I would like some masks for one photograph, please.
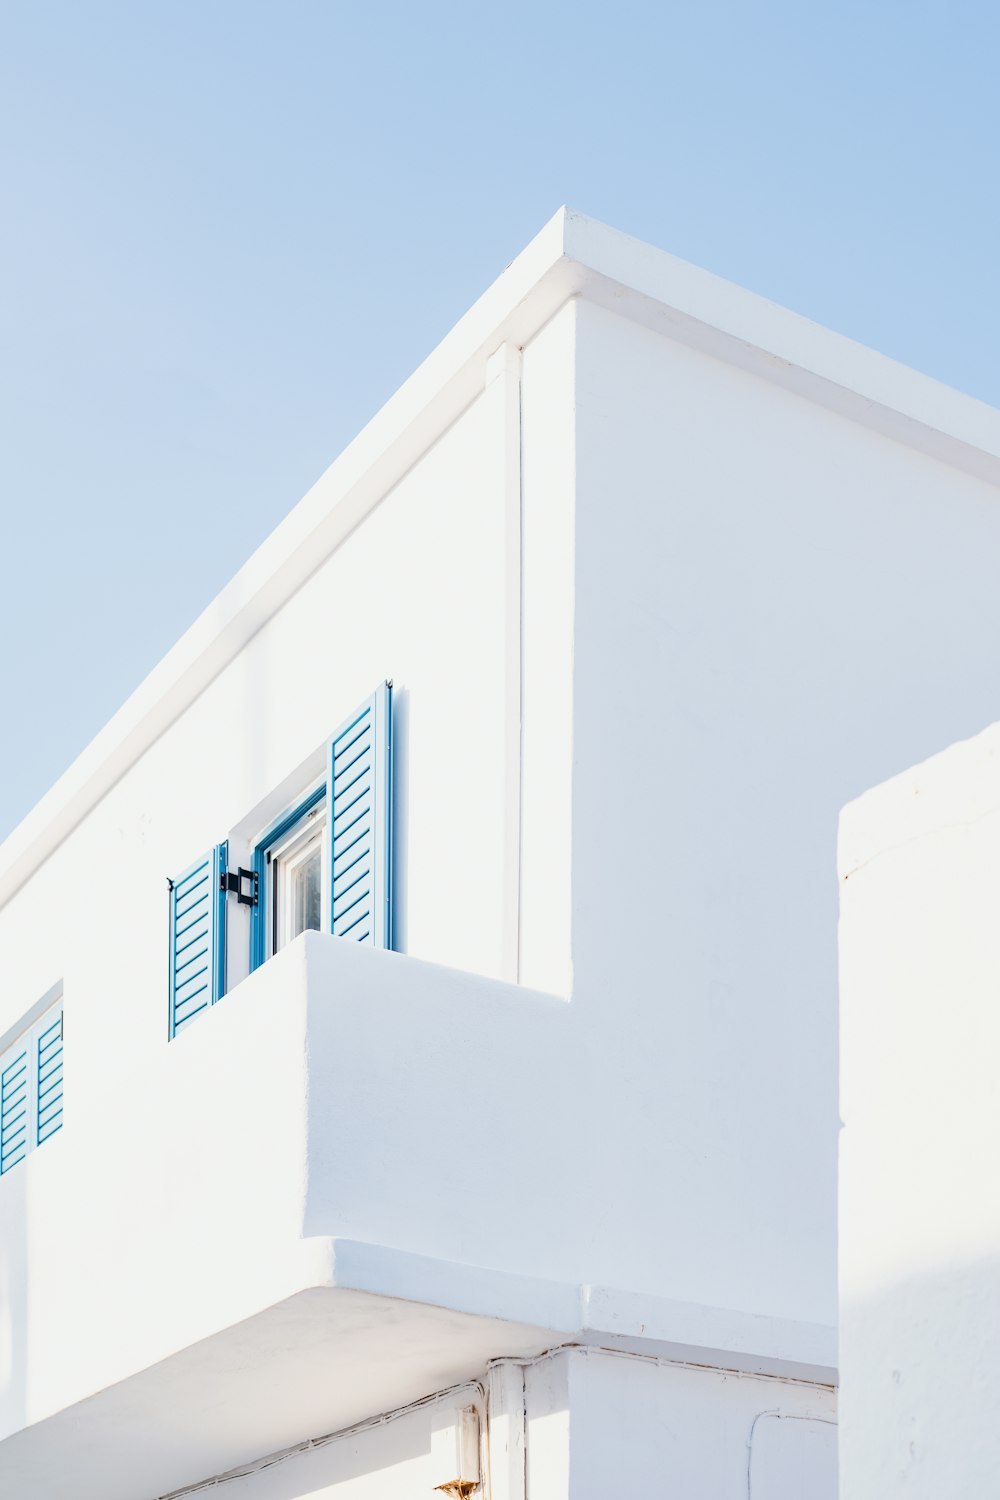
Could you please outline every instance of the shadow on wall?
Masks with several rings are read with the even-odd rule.
[[[5,1435],[25,1424],[27,1410],[27,1252],[28,1162],[22,1162],[0,1180],[0,1434]]]
[[[851,1500],[887,1500],[894,1495],[965,1497],[995,1495],[1000,1454],[1000,1430],[995,1413],[1000,1385],[1000,1254],[934,1271],[918,1271],[877,1292],[856,1298],[844,1292],[841,1322],[841,1397],[843,1494]]]

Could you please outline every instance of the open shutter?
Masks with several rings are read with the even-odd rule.
[[[0,1060],[0,1174],[7,1172],[26,1157],[29,1147],[29,1052],[27,1038],[23,1039]]]
[[[206,854],[184,874],[170,883],[169,946],[170,950],[169,991],[169,1033],[171,1038],[199,1013],[222,997],[225,987],[225,895],[220,879],[227,866],[227,846],[222,843]]]
[[[392,869],[392,802],[391,684],[386,682],[338,729],[329,742],[327,782],[331,864],[325,929],[333,934],[380,948],[392,947],[391,899]]]
[[[34,1036],[36,1109],[35,1114],[35,1144],[41,1144],[61,1128],[63,1121],[63,1010],[61,1005],[56,1013],[49,1012],[36,1029]]]

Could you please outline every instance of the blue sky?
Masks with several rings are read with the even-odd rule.
[[[480,5],[359,1],[89,0],[7,0],[0,8],[0,513],[2,523],[0,836],[24,815],[314,479],[562,202],[668,249],[1000,406],[1000,89],[1000,9],[989,0],[756,3],[680,0]]]

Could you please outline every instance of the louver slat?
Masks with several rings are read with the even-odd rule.
[[[331,738],[328,748],[328,797],[331,861],[326,929],[336,935],[377,947],[391,947],[391,685],[385,682]]]
[[[170,932],[169,1027],[171,1037],[221,996],[224,990],[225,960],[225,894],[221,888],[220,875],[227,865],[225,844],[217,846],[170,885]]]
[[[28,1120],[29,1097],[28,1078],[28,1051],[26,1046],[11,1058],[0,1072],[0,1174],[4,1174],[26,1157],[29,1145]]]
[[[38,1035],[36,1043],[36,1140],[39,1145],[60,1129],[63,1122],[63,1015],[62,1010]]]

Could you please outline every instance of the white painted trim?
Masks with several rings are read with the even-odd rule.
[[[305,813],[281,840],[268,848],[264,891],[260,894],[264,902],[267,925],[265,951],[268,956],[288,945],[300,932],[290,931],[293,899],[292,876],[304,859],[315,853],[318,857],[320,873],[319,930],[330,900],[329,885],[329,823],[327,798]],[[277,934],[274,930],[273,912],[277,908]]]
[[[504,523],[505,572],[504,577],[505,612],[504,629],[505,659],[504,707],[504,776],[503,979],[518,982],[522,746],[521,741],[522,711],[522,488],[521,351],[505,343],[490,357],[486,373],[486,395],[498,436],[499,462],[497,472]]]
[[[488,1421],[486,1435],[490,1500],[526,1500],[526,1424],[524,1367],[512,1361],[502,1361],[488,1368],[486,1379]]]
[[[578,295],[736,365],[995,485],[1000,485],[1000,412],[667,254],[566,209],[560,210],[353,441],[0,847],[0,905],[4,904],[145,750],[159,737],[483,389],[488,358],[504,343],[521,348],[571,296]]]
[[[567,209],[564,252],[574,267],[574,288],[587,299],[679,341],[738,366],[889,437],[1000,486],[1000,411],[700,268]]]
[[[19,1040],[21,1036],[30,1030],[36,1021],[63,998],[63,981],[59,979],[19,1017],[16,1022],[0,1035],[0,1054],[5,1053],[9,1046]]]
[[[670,1360],[835,1385],[838,1379],[836,1327],[689,1303],[602,1286],[550,1281],[427,1257],[376,1244],[333,1238],[327,1241],[332,1287],[424,1304],[516,1324],[537,1326],[571,1343],[636,1352]]]

